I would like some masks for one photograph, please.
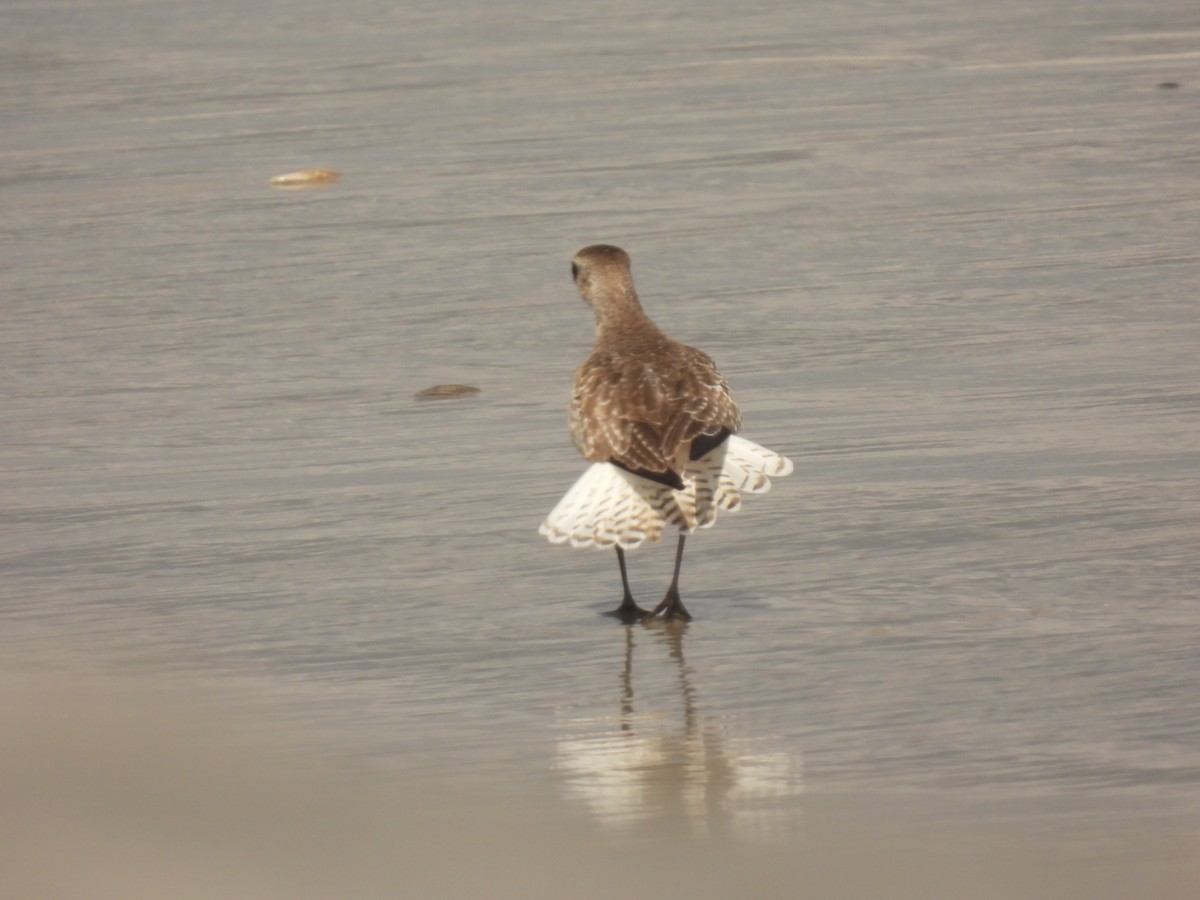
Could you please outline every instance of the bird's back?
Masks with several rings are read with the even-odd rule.
[[[627,328],[601,331],[594,350],[576,372],[570,408],[571,433],[577,447],[588,461],[611,461],[629,470],[648,475],[673,473],[678,476],[680,459],[690,454],[694,440],[735,433],[740,427],[740,412],[731,390],[708,354],[672,339],[660,331],[648,318]]]

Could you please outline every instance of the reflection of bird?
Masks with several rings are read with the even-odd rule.
[[[582,296],[596,314],[596,348],[576,372],[569,410],[572,439],[586,460],[593,463],[549,515],[539,530],[554,543],[616,548],[624,589],[622,603],[611,613],[627,623],[658,614],[668,619],[691,619],[679,596],[678,583],[685,537],[699,527],[714,525],[718,509],[735,510],[743,494],[769,491],[769,476],[786,476],[794,467],[788,458],[736,436],[742,417],[729,387],[709,356],[666,336],[643,311],[632,283],[629,256],[617,246],[595,245],[580,250],[572,264],[573,277]],[[679,530],[673,579],[663,601],[650,613],[636,605],[629,587],[623,551],[658,539],[668,524]]]
[[[756,742],[728,734],[726,726],[701,714],[683,651],[684,624],[669,624],[661,635],[676,669],[681,710],[675,715],[661,711],[635,713],[632,671],[635,631],[627,629],[620,695],[620,717],[576,722],[559,744],[559,770],[566,795],[584,804],[604,824],[621,828],[647,826],[660,834],[664,829],[700,836],[728,833],[744,839],[784,838],[794,825],[795,799],[803,790],[798,760],[786,753],[756,746]]]

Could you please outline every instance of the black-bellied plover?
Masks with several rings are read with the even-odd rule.
[[[597,325],[595,349],[576,372],[569,407],[570,432],[578,450],[592,464],[558,504],[538,530],[552,542],[616,549],[625,594],[619,606],[609,613],[627,623],[650,617],[690,620],[678,587],[685,538],[698,528],[714,525],[718,510],[737,510],[743,493],[762,493],[770,489],[769,476],[788,476],[794,467],[788,458],[737,436],[742,417],[728,385],[709,355],[666,336],[643,311],[633,284],[628,253],[611,245],[593,245],[580,250],[572,262],[572,275],[582,297],[594,311]],[[673,578],[664,598],[652,612],[637,606],[629,586],[624,551],[658,539],[669,524],[679,530]]]

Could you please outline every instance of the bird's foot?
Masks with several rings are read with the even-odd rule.
[[[657,607],[649,614],[648,618],[659,619],[666,621],[677,621],[690,622],[693,618],[684,605],[676,588],[672,587]]]
[[[619,606],[614,609],[604,613],[605,616],[615,618],[624,624],[632,624],[642,621],[652,614],[638,605],[631,594],[626,594]]]

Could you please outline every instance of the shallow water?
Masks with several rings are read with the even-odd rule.
[[[849,833],[959,834],[1055,837],[1047,859],[1096,862],[1138,879],[1152,862],[1191,897],[1200,820],[1200,663],[1197,658],[1200,509],[1197,108],[1200,16],[1193,3],[977,4],[625,4],[343,3],[7,5],[0,13],[0,110],[5,121],[2,354],[0,657],[9,672],[88,680],[98,668],[235,694],[247,716],[282,728],[299,754],[372,785],[482,797],[487,809],[520,809],[540,834],[577,815],[608,840],[652,833],[732,845],[809,841],[840,814]],[[590,346],[590,323],[566,272],[574,250],[600,240],[626,247],[647,309],[670,333],[714,355],[743,402],[746,436],[790,455],[797,473],[689,543],[682,588],[697,621],[685,630],[621,627],[596,614],[619,599],[612,554],[550,547],[535,527],[583,467],[567,439],[564,408],[571,372]],[[666,585],[671,552],[663,547],[630,555],[635,593],[652,604]],[[322,166],[343,177],[314,191],[272,189],[268,177]],[[424,403],[412,395],[439,382],[479,386],[476,397]]]

